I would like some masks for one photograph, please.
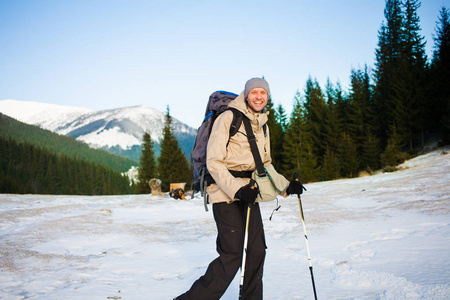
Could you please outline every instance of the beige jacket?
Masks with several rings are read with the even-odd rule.
[[[237,133],[231,137],[228,144],[230,126],[233,118],[233,111],[225,111],[215,120],[208,143],[207,152],[207,168],[214,179],[216,183],[210,185],[207,189],[210,203],[228,202],[232,202],[237,191],[243,186],[249,183],[250,178],[236,178],[227,170],[242,171],[252,171],[256,169],[255,163],[248,140],[245,133],[245,128],[243,122]],[[229,106],[237,109],[250,119],[262,161],[266,169],[274,169],[271,163],[270,148],[270,140],[269,131],[267,127],[267,138],[264,137],[263,125],[267,122],[267,112],[253,114],[249,111],[244,100],[244,95],[242,92],[236,99],[230,102]],[[286,196],[285,191],[281,195]]]

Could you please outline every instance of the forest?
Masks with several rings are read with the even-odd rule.
[[[9,193],[58,194],[83,195],[106,195],[127,194],[132,193],[132,189],[129,184],[129,180],[120,173],[104,166],[65,155],[54,154],[46,149],[31,144],[27,142],[18,143],[11,137],[7,139],[0,135],[0,191],[3,193]]]
[[[378,45],[375,50],[376,62],[373,68],[352,69],[350,76],[350,87],[348,91],[344,91],[339,84],[328,82],[323,89],[317,81],[310,77],[303,92],[298,92],[294,100],[292,115],[288,118],[282,106],[274,107],[273,103],[269,101],[268,109],[273,112],[269,115],[269,127],[271,131],[271,146],[273,162],[277,169],[288,178],[292,177],[293,172],[299,172],[305,182],[317,181],[359,176],[362,172],[371,173],[377,170],[392,171],[407,158],[421,153],[427,149],[449,144],[450,140],[450,52],[450,34],[449,11],[446,7],[442,7],[435,28],[433,57],[429,60],[425,54],[425,39],[420,33],[420,20],[417,14],[421,2],[416,0],[387,0],[384,13],[385,18],[378,32]]]
[[[91,148],[85,143],[79,141],[69,136],[60,135],[50,131],[41,128],[37,126],[23,123],[6,115],[0,113],[0,133],[5,139],[10,137],[19,142],[27,142],[37,146],[45,148],[56,154],[71,156],[84,160],[104,165],[117,171],[124,172],[129,170],[133,166],[137,166],[138,162],[122,156],[112,154],[103,150]]]

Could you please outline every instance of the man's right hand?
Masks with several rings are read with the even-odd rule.
[[[254,204],[257,197],[259,193],[259,190],[256,183],[252,178],[249,183],[238,190],[235,196],[235,198],[236,198],[242,201],[252,204]]]

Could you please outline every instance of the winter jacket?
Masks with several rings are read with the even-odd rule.
[[[207,191],[210,203],[228,202],[232,202],[237,191],[243,186],[249,183],[250,178],[236,178],[227,170],[240,171],[252,171],[256,169],[255,163],[245,131],[243,122],[237,133],[230,138],[229,131],[233,118],[233,111],[227,110],[216,119],[213,125],[207,148],[207,168],[216,183],[208,186]],[[236,99],[229,103],[229,107],[235,108],[242,112],[250,120],[256,139],[256,141],[265,169],[274,169],[271,163],[270,148],[270,141],[269,128],[266,129],[267,137],[264,136],[263,126],[267,121],[267,114],[265,111],[260,113],[253,113],[249,111],[246,105],[243,91]],[[285,191],[281,195],[286,196]]]

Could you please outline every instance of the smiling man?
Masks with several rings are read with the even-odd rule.
[[[261,113],[267,104],[270,91],[267,82],[263,79],[257,78],[253,78],[247,82],[244,92],[244,97],[246,98],[248,107],[252,113]]]
[[[217,244],[218,257],[209,264],[205,274],[195,281],[190,290],[175,299],[180,300],[210,300],[219,299],[226,290],[238,271],[242,261],[247,209],[250,204],[251,210],[248,226],[248,241],[246,255],[245,275],[243,285],[242,299],[249,300],[261,300],[263,296],[263,286],[262,281],[266,247],[263,226],[259,204],[255,202],[260,190],[251,176],[256,167],[255,161],[243,123],[236,134],[230,137],[230,128],[233,118],[232,110],[227,110],[218,116],[212,128],[207,148],[207,168],[215,182],[207,187],[207,193],[212,204],[214,217],[218,231]],[[273,170],[275,175],[280,176],[282,181],[286,182],[285,187],[289,182],[276,172],[271,164],[269,130],[266,125],[267,121],[266,107],[270,93],[269,85],[264,78],[253,78],[247,81],[244,91],[235,99],[229,103],[228,107],[240,111],[250,122],[255,137],[257,148],[265,168]],[[292,181],[286,190],[279,193],[284,196],[299,192],[298,182]]]

